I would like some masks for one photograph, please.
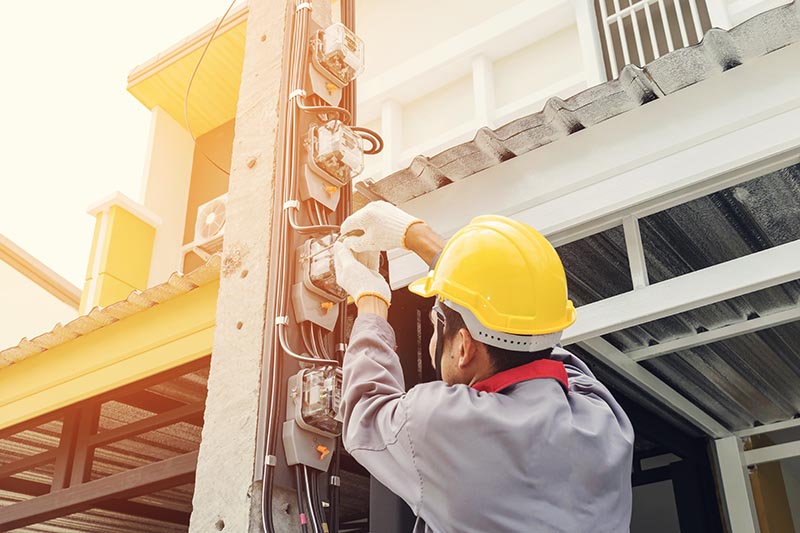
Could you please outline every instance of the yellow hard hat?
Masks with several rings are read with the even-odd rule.
[[[467,309],[489,330],[519,335],[544,335],[564,330],[576,320],[576,312],[572,302],[568,300],[566,278],[561,261],[551,244],[537,231],[525,224],[502,216],[488,215],[475,218],[447,242],[433,270],[426,277],[409,284],[409,291],[424,297],[437,296]]]

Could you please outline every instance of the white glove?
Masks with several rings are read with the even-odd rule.
[[[376,201],[368,204],[363,208],[348,217],[341,225],[341,239],[351,249],[356,252],[381,251],[397,248],[405,248],[405,239],[408,228],[412,225],[423,221],[384,201]]]
[[[357,304],[361,297],[369,295],[378,297],[390,305],[391,301],[391,292],[389,286],[378,271],[379,255],[377,251],[358,254],[358,258],[344,243],[336,242],[333,247],[334,262],[337,284],[341,287],[351,296]]]

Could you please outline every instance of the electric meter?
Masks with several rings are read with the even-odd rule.
[[[341,400],[342,378],[342,370],[327,365],[326,367],[302,371],[300,391],[300,413],[303,423],[323,431],[329,434],[337,435],[341,433],[342,425],[339,410]]]
[[[313,126],[309,133],[309,164],[322,178],[336,186],[340,187],[346,185],[364,169],[364,154],[361,143],[361,137],[340,121],[332,120],[321,126]]]
[[[298,257],[303,274],[303,283],[308,290],[336,302],[344,301],[347,297],[347,293],[337,284],[334,265],[333,246],[339,234],[331,234],[323,237],[309,239],[298,249]]]
[[[312,59],[314,64],[326,78],[340,88],[344,87],[364,71],[364,42],[341,23],[337,23],[316,34],[313,44],[313,52]]]
[[[283,441],[288,465],[303,464],[323,471],[327,470],[336,447],[336,439],[342,432],[342,416],[340,409],[342,386],[342,371],[339,367],[326,366],[310,369],[305,369],[290,377],[288,383],[287,418],[283,426]]]

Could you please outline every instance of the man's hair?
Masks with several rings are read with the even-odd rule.
[[[483,343],[486,347],[487,351],[495,372],[500,372],[538,360],[548,358],[552,353],[552,348],[534,352],[527,352],[513,351]],[[444,340],[452,340],[460,329],[467,329],[464,321],[461,315],[456,311],[450,308],[445,304],[441,304],[440,307],[445,317]]]

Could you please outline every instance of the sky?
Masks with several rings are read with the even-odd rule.
[[[118,190],[136,201],[141,201],[142,178],[151,113],[125,90],[128,72],[222,15],[231,0],[133,0],[118,2],[45,0],[36,2],[3,2],[3,29],[0,33],[0,63],[2,70],[0,128],[0,232],[75,285],[82,289],[95,219],[86,213],[88,206]]]

